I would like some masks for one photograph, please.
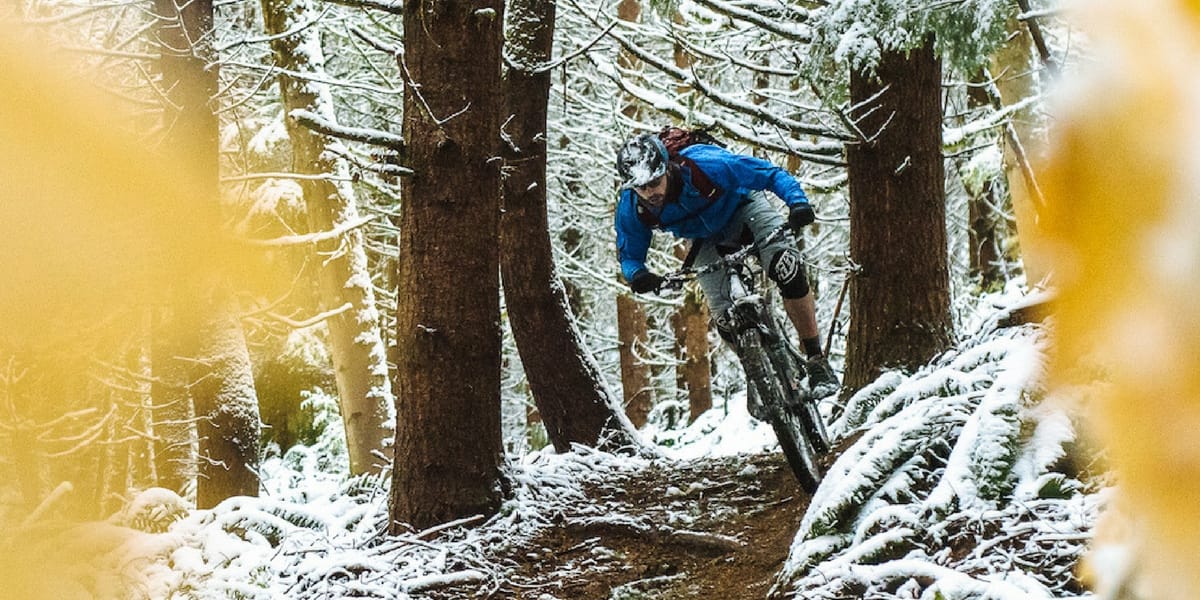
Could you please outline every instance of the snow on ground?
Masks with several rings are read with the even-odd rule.
[[[981,598],[1033,600],[1084,595],[1074,570],[1085,549],[1102,502],[1094,484],[1081,481],[1075,467],[1062,461],[1075,437],[1071,418],[1057,404],[1044,402],[1042,369],[1046,327],[1031,325],[995,328],[998,318],[1018,307],[1014,305],[978,321],[978,330],[964,342],[915,374],[889,373],[851,398],[830,429],[839,438],[862,436],[838,458],[813,498],[774,591],[814,600],[853,597],[898,598]]]
[[[644,440],[659,445],[665,455],[673,459],[686,460],[698,458],[773,451],[777,446],[773,431],[768,424],[753,419],[748,413],[745,393],[742,391],[730,397],[726,406],[717,406],[705,412],[686,428],[674,430],[662,428],[661,424],[651,422],[641,432]]]
[[[1044,334],[1041,325],[992,330],[997,318],[1015,303],[1005,296],[982,314],[964,319],[972,329],[965,342],[916,374],[889,373],[854,396],[843,411],[827,401],[834,436],[861,436],[832,467],[806,515],[775,589],[807,598],[873,597],[888,598],[1054,598],[1076,595],[1071,570],[1089,537],[1100,495],[1075,493],[1083,484],[1053,469],[1074,435],[1069,417],[1040,403],[1039,377]],[[515,491],[496,517],[471,519],[401,536],[386,536],[387,484],[380,478],[347,478],[341,467],[340,427],[326,427],[327,435],[312,448],[298,447],[263,461],[264,497],[231,499],[211,510],[181,511],[181,500],[165,490],[146,490],[106,525],[142,530],[108,546],[135,598],[224,599],[408,598],[415,592],[455,582],[470,582],[475,590],[502,580],[507,566],[492,561],[554,524],[561,507],[584,500],[584,486],[661,461],[776,451],[772,431],[747,414],[744,395],[736,395],[681,430],[646,429],[642,436],[663,448],[660,456],[618,456],[581,448],[563,455],[544,450],[511,459],[508,469]]]

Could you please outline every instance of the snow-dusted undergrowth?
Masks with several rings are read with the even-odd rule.
[[[841,598],[914,598],[948,600],[961,598],[1032,599],[1068,597],[1084,594],[1072,573],[1090,538],[1101,495],[1083,493],[1084,484],[1056,470],[1076,436],[1070,418],[1052,402],[1043,401],[1041,369],[1045,332],[1041,324],[994,329],[994,319],[984,322],[976,336],[915,374],[888,373],[852,397],[830,430],[837,438],[860,436],[835,463],[812,500],[772,594],[815,600]]]
[[[970,326],[979,333],[916,374],[888,373],[854,396],[833,418],[831,430],[840,440],[857,439],[831,468],[805,516],[773,592],[784,598],[1053,598],[1077,595],[1072,571],[1087,542],[1100,500],[1067,474],[1054,473],[1074,435],[1070,418],[1041,398],[1040,374],[1045,333],[1039,324],[996,329],[997,312]],[[507,470],[514,492],[499,514],[399,536],[386,536],[387,486],[380,478],[346,478],[341,427],[328,421],[319,443],[265,459],[263,498],[233,498],[211,510],[187,510],[181,499],[166,490],[146,490],[108,522],[62,533],[57,539],[75,539],[84,533],[104,542],[88,548],[95,558],[63,579],[94,597],[205,599],[407,598],[422,590],[456,584],[465,597],[494,589],[507,579],[511,563],[502,560],[546,530],[560,525],[556,517],[585,502],[584,488],[664,462],[743,452],[775,451],[770,429],[748,417],[742,397],[734,397],[680,431],[644,431],[645,438],[665,445],[658,458],[617,456],[581,448],[561,456],[548,450],[513,459]],[[311,397],[318,415],[335,418],[329,398]]]
[[[515,495],[490,520],[470,519],[404,535],[386,535],[387,501],[385,484],[379,479],[351,479],[329,472],[302,473],[294,469],[296,457],[269,459],[265,468],[269,482],[290,487],[273,487],[261,498],[233,498],[210,510],[178,512],[179,498],[167,490],[147,490],[106,526],[111,529],[131,527],[146,531],[129,531],[102,553],[110,558],[90,565],[111,571],[104,591],[92,587],[84,597],[111,598],[246,599],[409,598],[413,592],[460,584],[473,592],[487,589],[504,580],[506,567],[495,560],[552,525],[553,519],[566,505],[583,501],[583,485],[647,466],[647,459],[619,457],[582,448],[569,454],[536,453],[509,467]],[[82,581],[96,576],[86,568],[75,575]]]

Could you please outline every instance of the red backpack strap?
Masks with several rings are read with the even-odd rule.
[[[698,139],[695,131],[669,125],[664,127],[659,131],[658,136],[667,150],[669,160],[686,169],[690,173],[692,184],[706,201],[710,203],[723,196],[723,190],[714,184],[711,180],[694,162],[680,154],[683,149],[697,143],[709,143],[708,140],[712,140],[711,136],[704,134],[705,139]]]
[[[692,185],[706,201],[710,203],[715,201],[723,195],[724,191],[718,186],[690,159],[681,155],[671,156],[672,161],[687,169],[691,176]]]

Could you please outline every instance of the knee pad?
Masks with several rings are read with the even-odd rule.
[[[800,298],[806,296],[810,290],[809,286],[798,251],[793,248],[788,248],[779,252],[774,258],[768,268],[768,275],[778,286],[783,297],[789,299]]]

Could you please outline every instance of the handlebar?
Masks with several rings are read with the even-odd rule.
[[[663,283],[659,288],[658,293],[677,291],[687,282],[701,275],[713,272],[724,266],[743,264],[750,255],[755,254],[762,248],[774,242],[790,230],[786,224],[775,230],[761,241],[757,241],[740,247],[736,251],[722,256],[721,260],[711,263],[700,268],[686,268],[668,273],[663,276]]]

